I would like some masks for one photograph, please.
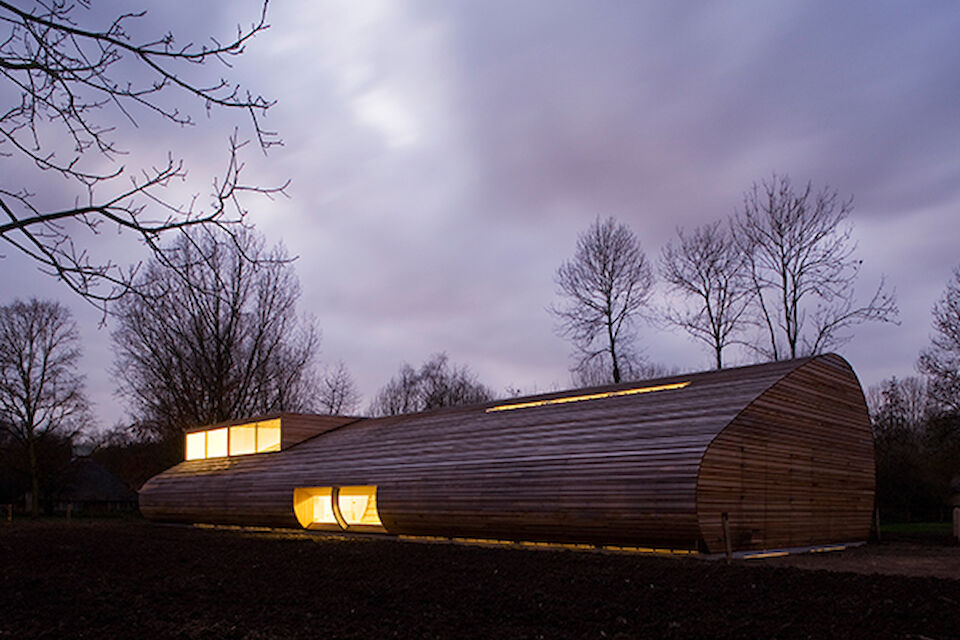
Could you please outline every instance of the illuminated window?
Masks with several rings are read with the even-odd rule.
[[[224,457],[228,455],[228,428],[220,428],[207,431],[206,458]]]
[[[686,388],[691,383],[687,381],[679,383],[674,383],[621,390],[573,396],[568,396],[543,400],[523,402],[494,406],[486,409],[486,413],[570,403],[625,396]]]
[[[185,459],[190,460],[202,459],[206,457],[206,433],[202,431],[186,434]]]
[[[378,514],[376,502],[376,486],[355,486],[339,488],[337,500],[340,514],[347,525],[362,525],[383,526]]]
[[[237,455],[252,454],[256,452],[257,433],[257,429],[255,425],[238,425],[229,428],[229,454],[232,456]]]
[[[312,522],[322,524],[338,524],[333,510],[332,491],[325,494],[313,496],[312,503]]]
[[[334,509],[332,487],[313,487],[311,488],[298,488],[294,490],[294,509],[298,522],[305,528],[340,528]]]
[[[223,427],[204,431],[193,432],[186,435],[185,459],[190,460],[281,451],[281,419],[277,418],[268,421]]]
[[[279,451],[281,447],[281,423],[280,419],[276,419],[268,421],[256,423],[256,453],[266,452]]]
[[[378,513],[376,496],[377,486],[352,486],[350,487],[302,487],[294,489],[293,498],[294,513],[300,525],[307,529],[336,530],[385,531]]]

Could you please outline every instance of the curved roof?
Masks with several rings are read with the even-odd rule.
[[[377,504],[386,530],[397,533],[587,541],[601,536],[605,541],[694,546],[701,535],[697,515],[697,482],[701,462],[711,442],[751,404],[784,377],[816,360],[846,371],[860,390],[848,364],[837,355],[809,358],[663,378],[392,417],[359,419],[311,438],[278,453],[185,462],[150,480],[141,491],[141,508],[148,517],[189,521],[296,526],[291,501],[294,487],[377,485]]]

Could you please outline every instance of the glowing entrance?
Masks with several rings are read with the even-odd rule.
[[[355,487],[344,487],[339,489],[337,499],[338,508],[347,526],[383,526],[377,510],[376,499],[376,486],[357,486]]]
[[[304,487],[295,489],[293,498],[295,514],[300,525],[307,529],[385,532],[377,509],[376,486],[363,486],[331,487]]]

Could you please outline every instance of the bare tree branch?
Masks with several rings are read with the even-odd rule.
[[[675,306],[664,309],[660,316],[668,324],[679,327],[695,339],[706,344],[712,349],[717,370],[723,367],[723,349],[740,341],[735,337],[743,330],[746,319],[745,313],[750,299],[750,286],[746,271],[746,260],[720,222],[695,228],[691,235],[685,235],[682,229],[677,230],[677,243],[669,242],[660,253],[660,274],[671,290],[691,302],[686,306]]]
[[[627,226],[617,223],[612,217],[602,221],[598,218],[578,239],[575,257],[561,265],[556,274],[557,293],[566,300],[559,306],[551,306],[548,310],[559,319],[558,334],[571,339],[580,355],[576,370],[589,368],[594,360],[609,358],[612,380],[620,383],[625,369],[640,359],[631,349],[634,324],[648,303],[653,281],[651,268],[632,231]]]
[[[917,365],[919,370],[928,377],[928,392],[941,410],[960,415],[960,266],[953,271],[953,278],[947,285],[943,295],[933,307],[933,327],[935,332],[931,339],[931,345],[921,352]]]
[[[184,428],[277,411],[313,410],[318,390],[311,373],[320,335],[312,322],[301,322],[295,313],[300,287],[283,248],[265,249],[263,241],[250,231],[229,235],[219,231],[202,234],[198,229],[184,234],[164,250],[165,262],[151,261],[134,284],[146,295],[126,297],[117,304],[118,329],[113,333],[116,375],[121,395],[125,396],[136,422],[147,432],[163,437],[180,433]]]
[[[350,415],[355,413],[359,407],[361,398],[352,377],[342,360],[326,368],[320,377],[319,386],[318,408],[321,412],[332,415]]]
[[[267,188],[243,183],[238,153],[245,144],[236,132],[230,141],[226,173],[214,182],[209,205],[200,206],[196,197],[185,206],[165,199],[164,188],[188,178],[184,162],[170,154],[160,166],[132,171],[117,161],[125,153],[115,142],[119,129],[102,124],[104,113],[136,126],[138,110],[180,127],[194,125],[194,119],[167,98],[177,93],[209,110],[213,107],[246,112],[250,117],[254,133],[263,151],[282,142],[260,124],[272,102],[222,78],[203,84],[190,80],[189,68],[215,61],[230,67],[230,59],[243,53],[246,43],[267,28],[265,1],[258,20],[222,44],[212,37],[209,46],[177,45],[171,32],[149,42],[133,43],[127,30],[130,23],[144,17],[146,12],[125,12],[101,27],[83,25],[95,20],[88,3],[71,0],[42,0],[15,2],[0,0],[0,29],[6,29],[6,37],[0,36],[0,83],[5,83],[10,102],[0,105],[0,159],[25,169],[31,165],[41,173],[23,183],[9,170],[0,181],[0,238],[101,309],[129,290],[140,266],[122,267],[109,258],[92,256],[91,241],[106,223],[129,233],[157,257],[159,236],[194,226],[243,227],[245,210],[239,199],[245,193],[281,194],[285,185]],[[74,194],[64,206],[49,208],[50,197],[65,189],[60,182],[39,201],[27,183],[44,184],[43,174],[55,174],[74,186]]]
[[[627,358],[620,358],[622,382],[638,381],[670,376],[679,373],[679,369],[676,367],[637,358],[630,353]],[[585,365],[571,371],[572,382],[577,387],[584,387],[605,386],[611,384],[612,380],[610,362],[601,358],[596,358]]]
[[[886,379],[875,385],[870,386],[866,394],[866,400],[875,432],[882,430],[886,431],[904,429],[914,433],[919,433],[933,414],[927,384],[922,378],[912,376],[901,379],[894,377]]]
[[[377,416],[399,415],[443,407],[484,402],[494,399],[495,395],[490,388],[479,382],[467,366],[451,365],[445,352],[434,355],[417,370],[408,364],[404,363],[397,374],[375,396],[369,408],[370,415]]]
[[[744,203],[734,222],[734,237],[747,262],[755,315],[767,335],[768,347],[758,346],[757,350],[769,359],[792,358],[824,352],[849,340],[843,331],[866,321],[896,322],[898,312],[894,294],[886,291],[882,280],[870,303],[862,306],[855,305],[854,285],[862,262],[852,257],[856,248],[851,239],[851,228],[844,224],[852,208],[852,200],[841,201],[836,190],[826,187],[815,193],[810,182],[799,192],[794,189],[788,177],[775,175],[754,185],[744,196]]]

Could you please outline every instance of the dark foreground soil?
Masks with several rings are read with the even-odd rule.
[[[960,546],[952,544],[949,536],[899,535],[886,536],[883,544],[873,544],[852,548],[840,553],[799,554],[762,560],[763,564],[770,566],[790,566],[814,570],[925,577],[938,577],[960,581]]]
[[[139,522],[76,522],[0,522],[0,638],[794,638],[960,638],[960,575],[933,577],[829,572],[820,567],[773,566],[765,561],[724,562],[579,552],[474,547],[368,539],[344,539],[157,526]],[[898,543],[855,551],[863,560],[887,553]],[[924,553],[951,559],[955,547],[928,547]]]

